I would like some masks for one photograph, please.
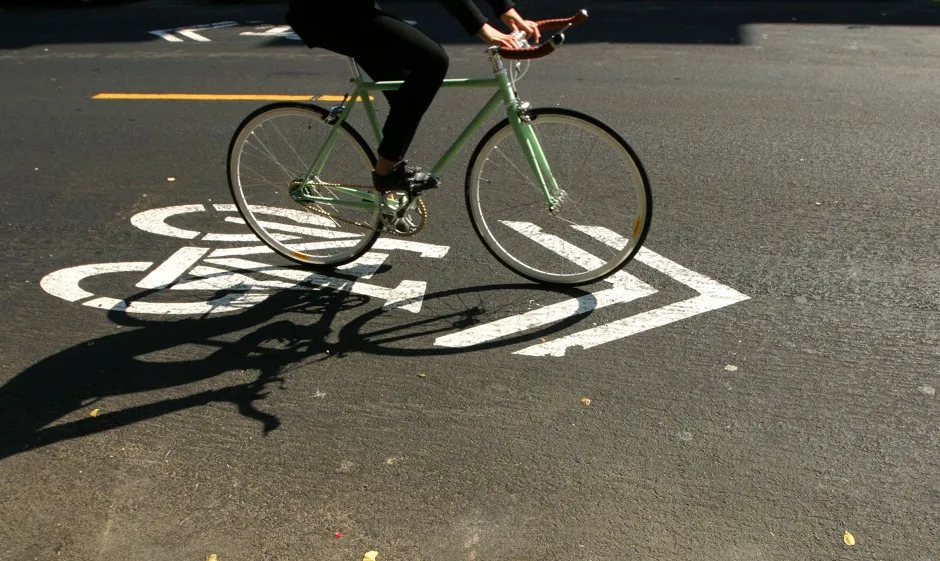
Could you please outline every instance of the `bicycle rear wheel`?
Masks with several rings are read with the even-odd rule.
[[[504,120],[493,127],[478,144],[468,166],[466,185],[467,206],[476,232],[490,252],[503,264],[525,278],[546,284],[579,285],[601,280],[623,267],[641,247],[649,228],[652,206],[650,189],[646,173],[631,147],[611,128],[594,118],[571,110],[549,108],[528,111],[532,123],[521,125],[533,129],[557,185],[548,189],[556,204],[552,209],[509,121]]]
[[[323,121],[329,111],[317,106],[288,103],[279,103],[263,107],[248,116],[238,128],[230,144],[228,159],[229,185],[237,207],[246,224],[265,244],[284,257],[303,264],[336,266],[355,260],[371,247],[378,235],[376,228],[380,220],[380,212],[370,178],[376,159],[364,139],[347,123],[342,124],[325,166],[319,174],[309,179],[304,188],[311,196],[299,203],[291,193],[297,191],[333,126]],[[363,186],[353,190],[340,186]]]

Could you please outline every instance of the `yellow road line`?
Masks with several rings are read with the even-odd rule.
[[[173,100],[196,101],[312,101],[316,100],[323,101],[342,101],[345,97],[341,95],[289,95],[267,94],[194,94],[158,93],[100,93],[93,96],[92,99],[101,100]]]

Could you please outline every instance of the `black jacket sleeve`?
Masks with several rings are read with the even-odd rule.
[[[438,0],[459,22],[469,35],[475,35],[483,26],[487,21],[479,9],[472,0]],[[502,14],[515,6],[514,0],[486,0],[498,16]]]

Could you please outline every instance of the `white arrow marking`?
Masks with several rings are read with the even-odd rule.
[[[699,292],[699,296],[642,313],[551,341],[528,347],[513,354],[531,356],[564,356],[567,349],[576,346],[587,349],[659,327],[709,311],[721,308],[750,298],[749,297],[686,268],[643,247],[637,254],[637,260],[669,276]],[[576,227],[581,231],[613,247],[623,247],[626,240],[613,232],[604,228],[594,227]]]
[[[148,33],[153,34],[166,40],[170,42],[183,42],[183,40],[173,35],[167,31],[161,30],[148,31]]]
[[[613,284],[613,288],[567,300],[535,310],[477,326],[449,335],[440,337],[435,340],[435,345],[449,347],[467,347],[491,341],[506,336],[553,323],[575,315],[585,314],[597,309],[620,303],[626,303],[656,293],[656,288],[621,270],[604,280]],[[602,260],[582,249],[556,236],[545,233],[533,223],[502,221],[508,226],[557,254],[587,269],[594,269],[604,264]]]
[[[208,252],[210,248],[188,247],[182,247],[136,285],[138,288],[151,289],[163,289],[174,283]]]
[[[242,270],[255,271],[280,278],[339,291],[346,291],[357,294],[380,299],[385,301],[383,308],[387,310],[400,308],[415,313],[420,312],[426,287],[426,282],[405,280],[393,289],[328,276],[294,269],[279,269],[267,264],[234,258],[224,259],[206,259],[211,264],[229,267]]]
[[[433,344],[452,348],[472,346],[487,342],[509,335],[536,328],[580,314],[586,314],[594,310],[615,304],[629,302],[656,293],[655,288],[648,291],[626,291],[619,288],[613,288],[570,299],[548,306],[464,330],[450,335],[437,338]]]

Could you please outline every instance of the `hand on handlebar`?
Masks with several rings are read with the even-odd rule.
[[[540,31],[537,24],[533,21],[524,19],[514,8],[503,13],[500,17],[504,24],[511,28],[513,32],[523,31],[528,39],[530,43],[538,44],[541,38]]]
[[[480,39],[492,45],[512,49],[518,48],[519,46],[514,36],[510,34],[505,34],[501,32],[487,23],[486,22],[477,34]]]

